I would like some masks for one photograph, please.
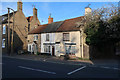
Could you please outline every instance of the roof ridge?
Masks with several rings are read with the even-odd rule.
[[[67,19],[65,21],[71,20],[83,17],[85,16],[81,16],[79,17],[78,17]]]
[[[9,13],[7,13],[2,15],[1,16],[9,15],[7,14]],[[13,11],[16,13],[18,11]],[[12,12],[10,13],[9,14],[10,14],[14,13]]]

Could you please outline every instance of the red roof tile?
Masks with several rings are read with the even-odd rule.
[[[31,21],[33,17],[34,16],[30,16],[25,18],[29,21],[27,22],[31,22]]]
[[[85,17],[83,16],[75,18],[65,20],[65,21],[58,22],[54,22],[50,24],[47,24],[41,25],[29,32],[29,34],[37,34],[42,33],[45,32],[43,33],[50,32],[59,32],[72,31],[76,31],[80,30],[79,25],[78,23],[82,21],[81,20]],[[58,23],[60,24],[57,24]],[[54,29],[55,29],[55,30],[54,31]]]
[[[59,31],[63,32],[64,31],[73,31],[80,30],[80,28],[76,26],[78,26],[77,22],[78,23],[85,17],[83,16],[80,17],[74,18],[65,20],[63,24],[60,26],[56,32]]]

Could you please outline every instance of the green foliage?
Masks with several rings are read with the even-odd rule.
[[[99,22],[93,24],[95,25],[91,25],[91,26],[86,28],[85,31],[85,32],[87,35],[87,36],[86,40],[87,44],[91,45],[89,44],[94,44],[95,45],[103,41],[105,37],[104,32],[105,34],[105,25],[104,27],[105,23],[101,21]]]
[[[37,51],[37,55],[40,55],[39,51],[38,53]]]
[[[98,9],[98,13],[95,9],[95,12],[92,13],[95,13],[91,15],[90,18],[86,18],[86,23],[85,27],[86,27],[84,32],[85,32],[87,36],[86,39],[86,43],[90,45],[101,45],[101,43],[103,44],[109,41],[109,42],[113,42],[113,43],[120,40],[120,16],[119,16],[117,11],[115,12],[113,12],[113,11],[117,10],[115,9],[111,12],[113,13],[108,13],[109,10],[110,10],[114,8],[112,8],[108,9],[109,8],[104,8],[99,10]],[[110,16],[107,15],[111,14],[110,15]],[[107,10],[108,10],[107,12],[106,10]]]

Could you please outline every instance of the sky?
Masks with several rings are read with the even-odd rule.
[[[24,13],[26,17],[34,15],[33,14],[33,7],[35,6],[38,10],[38,18],[41,24],[47,24],[48,22],[48,18],[50,13],[52,14],[51,16],[53,17],[53,21],[55,22],[58,21],[63,21],[63,20],[77,17],[84,16],[85,11],[85,7],[89,4],[91,4],[90,7],[93,10],[99,8],[103,6],[109,5],[111,4],[118,5],[118,2],[23,2],[23,13]],[[6,13],[7,13],[7,7],[9,7],[15,10],[16,12],[17,8],[17,2],[2,2],[0,5],[0,10],[3,10],[1,11],[3,12],[0,11],[0,15],[2,15]]]

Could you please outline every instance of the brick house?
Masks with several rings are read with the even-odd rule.
[[[33,25],[37,24],[38,26],[40,23],[37,17],[37,9],[35,8],[33,8],[33,15],[32,19],[27,17],[26,18],[22,10],[23,9],[22,7],[23,3],[20,1],[18,1],[17,4],[17,11],[15,11],[14,18],[14,44],[13,42],[14,47],[12,48],[14,48],[14,52],[17,52],[19,50],[27,50],[27,35],[30,30],[34,28],[32,27],[31,28],[31,24],[33,27]],[[0,23],[2,24],[0,24],[2,27],[2,53],[8,53],[10,52],[11,42],[11,35],[13,24],[13,13],[10,13],[9,16],[10,14],[10,34],[8,31],[8,14],[6,14],[5,14],[1,16],[0,17]],[[10,40],[7,38],[10,37]]]

